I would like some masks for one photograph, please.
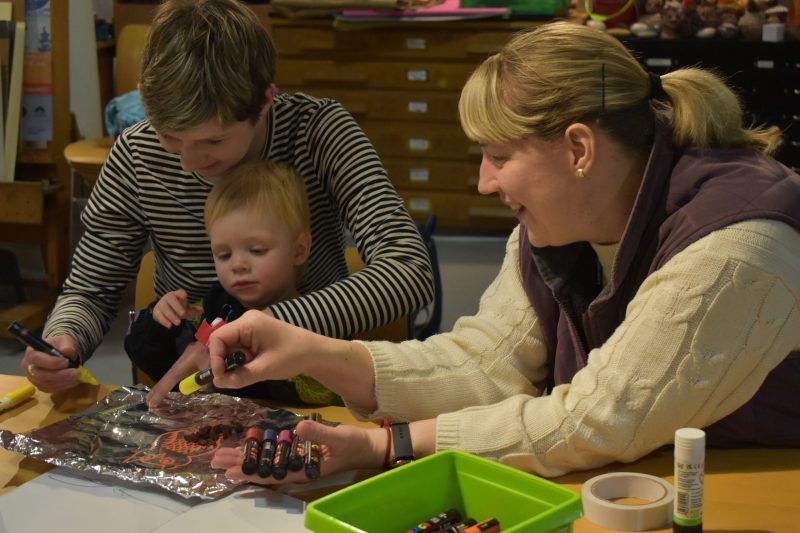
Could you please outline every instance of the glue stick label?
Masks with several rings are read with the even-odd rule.
[[[676,470],[676,500],[675,513],[676,517],[686,520],[688,524],[699,523],[702,519],[703,497],[704,463],[682,463],[678,462],[675,464]]]
[[[704,471],[705,453],[705,434],[702,430],[693,428],[681,428],[675,432],[675,456],[674,461],[675,495],[673,514],[673,522],[678,526],[701,526],[702,520]]]

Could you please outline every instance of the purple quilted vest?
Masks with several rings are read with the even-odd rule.
[[[776,161],[750,150],[732,149],[677,151],[671,144],[669,130],[660,125],[656,129],[654,148],[625,234],[618,250],[610,286],[601,299],[597,298],[601,290],[600,267],[593,249],[587,242],[557,247],[534,248],[528,243],[524,226],[520,231],[520,268],[526,293],[540,320],[549,358],[550,387],[570,382],[575,374],[586,365],[588,352],[604,344],[623,320],[626,308],[647,276],[660,268],[677,253],[713,231],[740,221],[758,218],[780,220],[800,230],[800,176]],[[800,385],[800,350],[792,353],[770,373],[754,397],[735,412],[706,428],[708,443],[712,446],[768,445],[783,446],[800,446],[800,403],[796,400]]]

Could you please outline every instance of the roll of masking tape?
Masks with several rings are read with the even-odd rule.
[[[597,476],[585,482],[582,487],[582,497],[585,517],[595,524],[609,529],[623,531],[641,531],[669,527],[672,519],[674,492],[672,486],[661,478],[646,474],[619,472]],[[642,504],[627,505],[613,501],[623,498],[635,498],[646,502]]]

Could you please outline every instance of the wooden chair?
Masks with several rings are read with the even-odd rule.
[[[115,89],[115,94],[120,95],[137,88],[142,53],[150,25],[130,24],[123,28],[116,42]],[[94,185],[111,148],[113,141],[109,136],[104,138],[84,139],[71,143],[65,147],[64,154],[73,172],[81,177],[90,187]]]
[[[142,258],[136,280],[134,305],[137,310],[146,306],[155,299],[154,282],[154,255],[152,251],[148,251]],[[398,342],[411,338],[413,331],[413,319],[408,315],[404,315],[385,325],[358,334],[354,337],[361,340],[386,340]],[[365,266],[356,247],[348,247],[345,251],[345,256],[350,273],[356,272]],[[154,382],[143,372],[133,365],[132,370],[134,383],[142,383],[152,388]]]

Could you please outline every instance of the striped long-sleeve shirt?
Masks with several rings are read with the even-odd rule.
[[[298,280],[299,298],[270,306],[275,317],[329,336],[344,337],[381,325],[429,303],[433,292],[430,260],[419,233],[394,189],[373,146],[346,110],[335,101],[299,94],[277,96],[269,112],[263,158],[292,165],[305,179],[311,213],[312,253]],[[68,278],[45,327],[45,336],[67,334],[78,340],[83,356],[88,356],[101,341],[116,314],[126,285],[134,278],[148,240],[156,257],[155,288],[158,297],[177,289],[185,289],[194,302],[217,280],[203,219],[204,202],[213,184],[196,174],[182,171],[179,156],[163,150],[147,120],[127,129],[114,144],[81,217],[86,230],[76,249]],[[343,229],[349,230],[367,267],[348,277],[344,253]]]

